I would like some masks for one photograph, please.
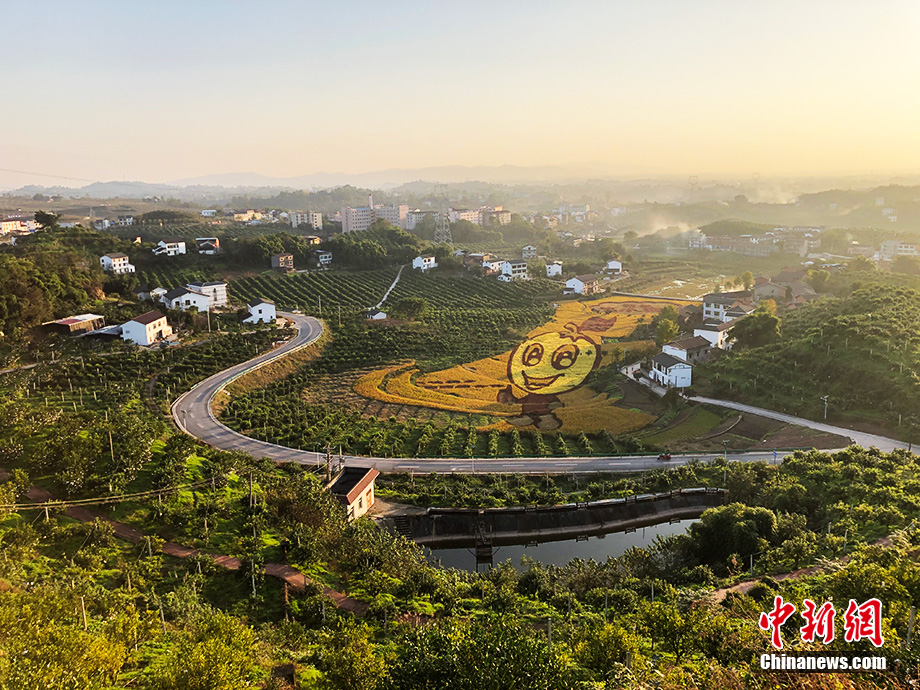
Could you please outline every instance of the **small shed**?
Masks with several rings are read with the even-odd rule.
[[[331,492],[346,508],[349,519],[354,519],[366,514],[375,502],[375,481],[379,473],[375,468],[368,468],[346,467],[342,472],[329,486]]]

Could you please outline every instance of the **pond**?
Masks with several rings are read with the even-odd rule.
[[[548,541],[528,545],[522,544],[496,546],[493,553],[493,563],[498,564],[509,560],[518,568],[524,555],[543,564],[562,566],[577,558],[602,562],[609,557],[618,557],[633,547],[645,547],[651,545],[659,535],[663,537],[684,533],[696,519],[686,519],[673,522],[666,522],[639,528],[628,532],[614,532],[586,538]],[[434,548],[428,550],[430,561],[443,567],[473,571],[477,570],[477,558],[472,548]],[[480,563],[479,570],[489,567]]]

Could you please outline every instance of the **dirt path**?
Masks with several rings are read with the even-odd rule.
[[[132,543],[139,543],[147,538],[146,534],[139,530],[126,524],[113,520],[102,514],[82,507],[69,507],[64,510],[64,514],[81,522],[91,522],[98,519],[112,526],[115,535],[119,538]],[[231,571],[238,571],[242,565],[238,558],[199,550],[172,542],[164,542],[160,550],[163,554],[179,558],[190,558],[200,554],[209,558],[218,566]],[[316,582],[288,564],[266,563],[262,570],[265,574],[286,582],[291,589],[302,592],[309,583]],[[367,612],[369,604],[322,585],[323,594],[331,599],[338,608],[360,616]],[[53,499],[52,493],[33,485],[25,494],[26,498],[37,503],[45,503]],[[0,480],[7,478],[9,474],[0,468]]]
[[[401,265],[397,274],[393,282],[386,291],[383,296],[379,303],[374,307],[379,310],[383,304],[387,299],[389,295],[394,288],[398,283],[401,277],[405,265]]]
[[[721,603],[731,591],[743,594],[747,593],[756,585],[762,581],[762,576],[753,579],[744,581],[731,586],[715,590],[708,595],[714,603]],[[790,572],[770,576],[773,580],[780,581],[808,577],[822,573],[828,566],[816,565]],[[872,542],[872,546],[890,547],[891,540],[888,536]],[[845,565],[851,557],[847,555],[833,561],[833,564]]]

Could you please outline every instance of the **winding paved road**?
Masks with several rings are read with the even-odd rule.
[[[885,452],[889,452],[895,449],[907,449],[909,444],[882,436],[821,423],[787,414],[731,401],[725,401],[702,397],[689,397],[688,400],[701,403],[723,407],[809,428],[826,433],[835,434],[851,439],[853,443],[868,448],[873,446]]]
[[[315,318],[291,313],[278,314],[293,322],[299,331],[295,337],[273,350],[218,373],[201,382],[177,399],[172,406],[172,417],[181,430],[211,446],[224,450],[245,452],[257,458],[265,457],[278,462],[294,462],[307,465],[317,465],[324,462],[324,454],[294,449],[250,438],[231,430],[218,421],[211,410],[211,402],[220,390],[238,377],[316,341],[322,333],[322,323]],[[534,474],[606,471],[615,472],[638,472],[684,464],[693,459],[709,461],[722,453],[674,454],[669,462],[659,461],[656,456],[644,455],[597,457],[464,459],[446,458],[382,458],[358,456],[341,456],[345,466],[374,467],[381,471],[432,473],[517,473]],[[904,443],[883,437],[849,430],[742,404],[703,398],[690,398],[697,402],[721,406],[851,438],[857,443],[866,447],[875,446],[883,450],[906,447]],[[728,454],[729,459],[741,461],[774,461],[773,450]],[[780,451],[777,458],[788,454]]]

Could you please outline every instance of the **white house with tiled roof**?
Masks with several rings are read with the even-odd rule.
[[[167,323],[166,317],[157,311],[150,311],[131,320],[122,325],[122,339],[143,346],[149,346],[155,343],[164,341],[172,335],[172,329]]]
[[[110,253],[100,257],[100,264],[103,270],[118,275],[135,273],[135,266],[129,262],[129,258],[126,254],[120,253]]]
[[[276,307],[273,301],[258,298],[247,303],[247,308],[249,312],[249,316],[243,319],[243,323],[275,323],[277,316]]]
[[[692,385],[692,365],[666,353],[661,353],[652,358],[652,369],[649,375],[653,380],[664,386],[671,388],[685,388]]]
[[[167,309],[175,309],[185,311],[193,307],[200,312],[206,312],[210,310],[210,298],[204,293],[189,289],[188,287],[180,287],[169,291],[163,296],[162,300]]]
[[[431,254],[425,254],[416,257],[413,261],[412,268],[425,272],[437,267],[436,257]]]
[[[227,283],[220,281],[210,281],[208,282],[190,282],[185,287],[190,290],[202,293],[208,296],[210,302],[209,306],[212,308],[227,306],[229,301]]]
[[[173,256],[186,254],[186,241],[169,239],[164,239],[159,241],[152,251],[156,255],[160,255]]]

